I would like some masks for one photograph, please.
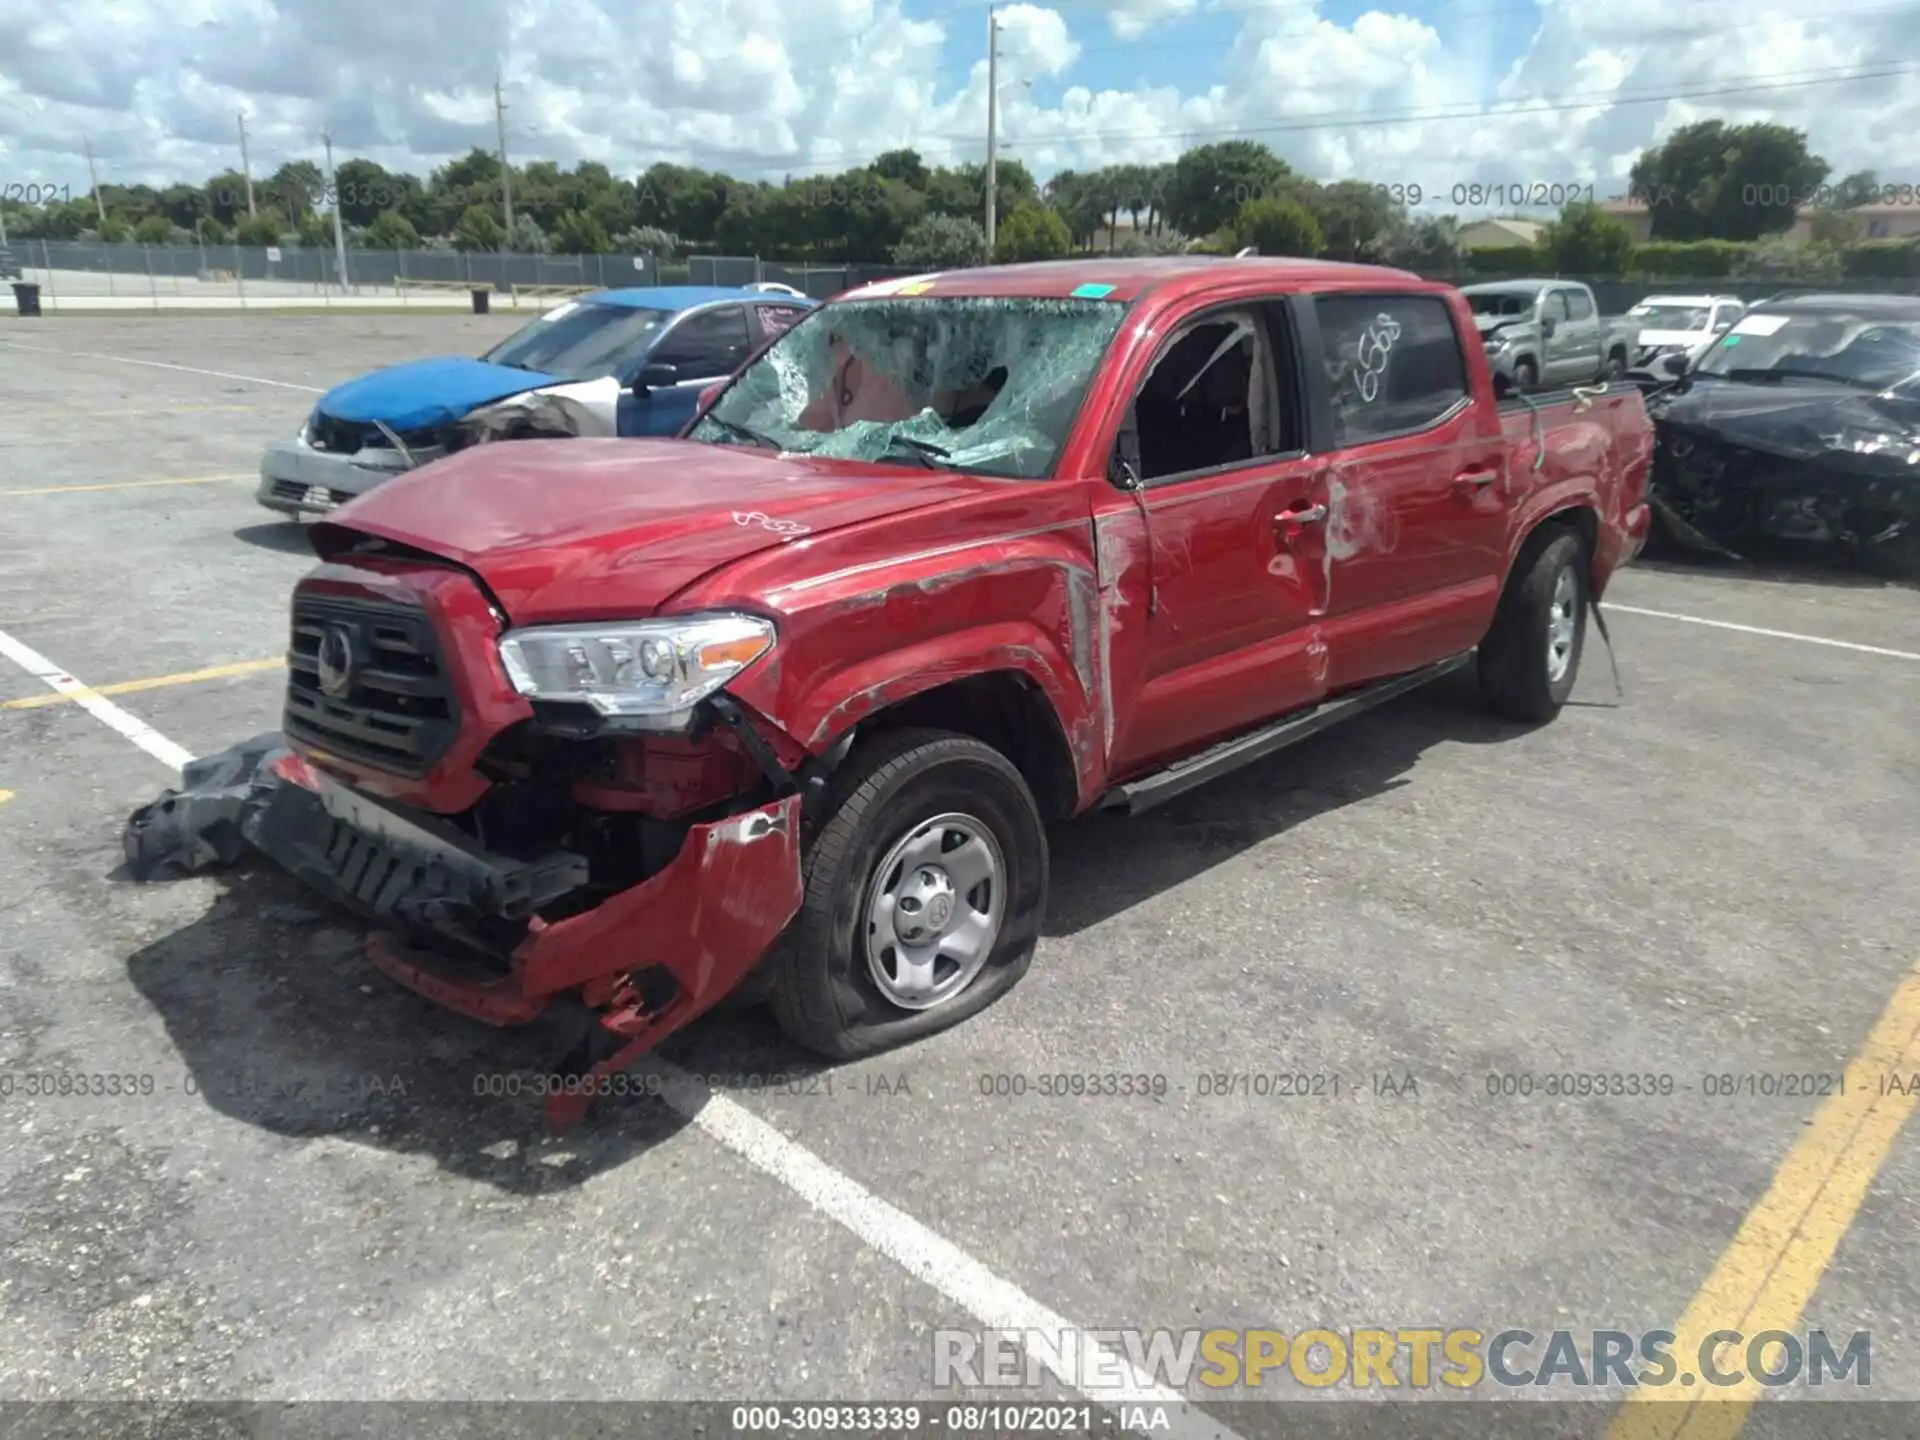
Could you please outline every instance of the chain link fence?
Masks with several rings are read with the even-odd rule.
[[[344,296],[404,304],[432,293],[481,289],[533,297],[591,290],[658,285],[738,286],[767,282],[789,285],[812,297],[826,298],[863,284],[907,273],[902,267],[871,264],[826,264],[750,256],[694,255],[663,261],[649,255],[464,252],[447,249],[388,250],[348,247],[344,283],[333,247],[252,247],[229,244],[155,245],[26,239],[11,242],[11,254],[26,280],[40,283],[49,296],[122,297],[131,305],[149,296],[157,307],[165,297],[201,297],[227,304]],[[1568,275],[1591,285],[1603,313],[1618,314],[1650,292],[1729,294],[1750,302],[1791,289],[1822,289],[1874,293],[1916,293],[1920,282],[1910,279],[1708,279]],[[1459,284],[1496,283],[1498,276],[1465,273],[1435,277]]]
[[[250,289],[256,299],[297,295],[390,296],[401,303],[423,291],[476,289],[533,294],[661,285],[739,286],[768,280],[823,298],[863,283],[904,273],[897,267],[852,264],[826,265],[748,257],[695,255],[664,262],[651,255],[529,253],[347,247],[344,278],[333,247],[264,247],[229,244],[153,245],[28,239],[14,241],[9,248],[25,279],[42,284],[50,296],[228,296],[244,302]]]

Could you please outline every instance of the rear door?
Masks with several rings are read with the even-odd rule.
[[[1560,322],[1555,339],[1559,365],[1555,379],[1562,384],[1582,383],[1594,379],[1602,368],[1602,326],[1591,293],[1583,287],[1562,286],[1556,292],[1565,318]]]
[[[732,374],[759,342],[756,325],[751,325],[748,304],[726,304],[685,312],[663,331],[641,364],[670,364],[680,372],[675,385],[651,388],[645,395],[626,394],[621,401],[620,433],[624,435],[675,435],[690,421],[702,389]]]
[[[1324,654],[1317,630],[1325,591],[1324,494],[1319,465],[1306,452],[1298,348],[1285,305],[1256,297],[1211,306],[1183,319],[1162,340],[1144,373],[1134,375],[1110,470],[1133,464],[1143,483],[1135,495],[1117,485],[1095,505],[1105,572],[1141,558],[1150,577],[1148,614],[1106,613],[1106,650],[1117,728],[1111,739],[1110,766],[1116,774],[1132,773],[1322,697]]]
[[[1330,652],[1328,686],[1336,690],[1421,667],[1473,647],[1486,630],[1497,598],[1511,503],[1498,408],[1472,394],[1459,319],[1446,299],[1436,293],[1326,293],[1301,299],[1302,325],[1330,381],[1322,404],[1316,407],[1315,444],[1323,450],[1329,506],[1325,543],[1328,571],[1324,636]]]

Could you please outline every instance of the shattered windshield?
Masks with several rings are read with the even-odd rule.
[[[1854,312],[1825,310],[1792,314],[1774,312],[1748,316],[1700,362],[1696,373],[1755,379],[1794,376],[1825,379],[1876,390],[1910,390],[1920,387],[1920,320],[1889,321]]]
[[[1710,309],[1706,307],[1663,304],[1643,304],[1632,307],[1627,313],[1628,317],[1638,322],[1645,329],[1671,331],[1706,330],[1710,323]]]
[[[710,443],[771,444],[786,452],[957,469],[1012,478],[1040,478],[1052,473],[1098,363],[1121,323],[1124,305],[1103,300],[919,296],[836,302],[811,314],[781,336],[728,388],[688,437]]]
[[[489,362],[558,376],[568,380],[591,380],[624,374],[640,357],[675,313],[664,310],[584,302],[566,302],[552,308],[479,358]]]
[[[1467,298],[1475,315],[1503,317],[1514,317],[1529,313],[1533,308],[1537,296],[1535,292],[1467,292]]]

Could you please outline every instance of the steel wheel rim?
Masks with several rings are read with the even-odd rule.
[[[905,1010],[924,1011],[949,1001],[966,989],[990,958],[1007,910],[1007,867],[1003,852],[989,827],[976,818],[956,811],[918,822],[889,851],[876,868],[866,891],[864,945],[870,977],[887,1001]]]
[[[1578,591],[1573,569],[1569,566],[1561,569],[1555,577],[1548,615],[1547,632],[1547,669],[1549,681],[1555,683],[1563,679],[1571,666],[1578,623]]]

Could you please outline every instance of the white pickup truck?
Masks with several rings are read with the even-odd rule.
[[[1499,389],[1519,391],[1552,388],[1624,376],[1638,347],[1639,326],[1628,320],[1601,316],[1591,289],[1581,282],[1553,279],[1513,279],[1463,287]]]

